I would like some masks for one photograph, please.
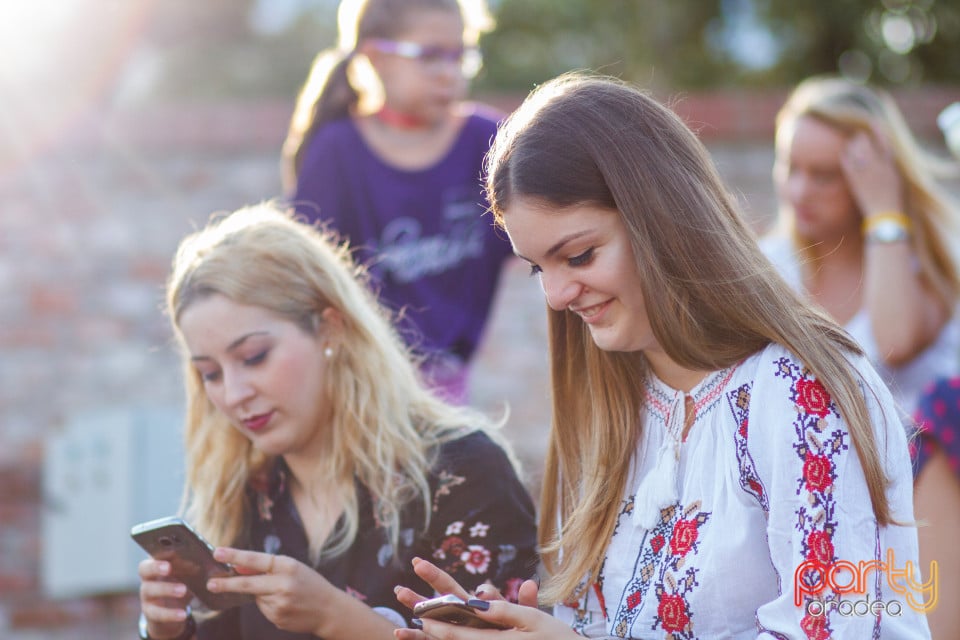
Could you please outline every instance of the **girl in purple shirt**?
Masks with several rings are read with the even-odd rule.
[[[300,94],[284,147],[284,175],[292,206],[302,218],[332,227],[354,250],[356,259],[369,267],[382,301],[401,314],[403,337],[425,359],[422,368],[432,385],[449,399],[466,400],[466,368],[477,347],[491,308],[501,269],[510,252],[509,244],[494,229],[482,188],[483,158],[496,131],[499,114],[478,105],[463,103],[468,79],[478,70],[477,36],[487,25],[465,21],[478,12],[468,10],[466,0],[345,0],[340,4],[340,46],[320,54]]]

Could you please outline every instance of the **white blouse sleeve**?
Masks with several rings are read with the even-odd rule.
[[[798,361],[781,349],[767,349],[760,361],[749,401],[747,445],[756,464],[760,491],[766,494],[768,506],[766,536],[771,561],[780,581],[780,595],[756,610],[760,639],[889,638],[930,638],[922,603],[924,599],[920,580],[916,529],[911,526],[877,526],[865,478],[847,426],[825,389]],[[850,360],[859,371],[881,461],[889,483],[886,491],[895,521],[913,523],[912,476],[905,435],[892,399],[871,366],[861,357]]]
[[[608,635],[607,626],[603,613],[592,594],[587,594],[577,603],[564,603],[556,604],[553,608],[553,616],[568,625],[581,636],[595,640],[605,640],[613,637]]]

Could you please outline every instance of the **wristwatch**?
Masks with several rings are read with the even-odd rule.
[[[196,622],[188,608],[188,614],[186,620],[186,625],[182,633],[171,640],[191,640],[196,632]],[[154,640],[149,636],[148,629],[148,624],[145,615],[141,613],[138,623],[139,638],[142,640]]]
[[[891,220],[879,220],[870,226],[869,230],[865,233],[865,239],[869,242],[884,244],[900,242],[910,239],[910,229],[899,221]]]

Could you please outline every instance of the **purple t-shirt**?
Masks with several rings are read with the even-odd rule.
[[[298,213],[312,222],[322,221],[341,234],[355,248],[354,259],[368,267],[384,303],[394,311],[404,311],[400,330],[409,343],[424,354],[449,353],[466,362],[476,349],[491,308],[501,268],[512,250],[504,232],[495,229],[483,190],[483,159],[498,125],[491,115],[478,111],[469,115],[448,154],[431,167],[417,171],[402,170],[384,163],[366,144],[350,118],[330,122],[312,137],[304,154],[297,187],[291,203]]]

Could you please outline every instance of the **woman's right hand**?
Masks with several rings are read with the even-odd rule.
[[[138,572],[141,580],[140,593],[141,610],[147,621],[149,636],[157,640],[177,637],[184,631],[188,614],[187,607],[194,596],[185,585],[170,577],[171,566],[169,562],[148,558],[139,563]]]
[[[440,595],[453,594],[464,600],[472,598],[491,601],[505,599],[493,585],[486,583],[478,586],[473,594],[466,591],[455,579],[432,563],[415,557],[412,561],[414,571],[420,578],[434,589],[435,593]],[[518,592],[518,601],[520,605],[531,607],[537,607],[537,583],[532,580],[526,580],[521,585]],[[419,602],[428,598],[406,587],[398,586],[395,590],[399,602],[411,609]]]

